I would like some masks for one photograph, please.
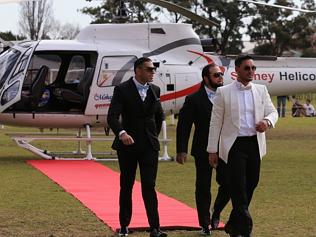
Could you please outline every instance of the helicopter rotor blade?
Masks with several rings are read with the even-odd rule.
[[[265,2],[260,2],[249,0],[237,0],[243,2],[252,3],[258,5],[262,5],[266,6],[279,8],[284,9],[295,11],[297,11],[307,13],[316,13],[316,11],[314,10],[303,9],[299,8],[291,7],[280,5],[264,3]]]
[[[36,1],[40,1],[38,0],[0,0],[0,4],[15,3],[21,2]]]
[[[187,9],[183,7],[170,2],[168,2],[164,0],[140,0],[142,1],[157,5],[165,8],[169,10],[169,11],[173,11],[178,13],[190,19],[198,22],[204,25],[214,26],[218,26],[220,25],[216,22],[200,16]]]

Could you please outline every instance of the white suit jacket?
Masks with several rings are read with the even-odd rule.
[[[240,123],[239,107],[237,82],[235,80],[234,82],[222,87],[217,88],[216,95],[214,98],[211,118],[207,151],[211,153],[219,152],[219,157],[227,163],[228,158],[228,154],[239,133]],[[252,87],[251,88],[253,96],[255,115],[255,124],[265,118],[271,122],[273,127],[274,127],[278,119],[278,114],[272,102],[267,90],[266,86],[252,83]],[[257,137],[261,159],[266,153],[266,142],[265,133],[261,133],[257,132]]]

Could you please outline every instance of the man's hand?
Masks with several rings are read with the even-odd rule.
[[[183,152],[179,152],[181,153],[177,153],[176,157],[176,161],[180,164],[184,164],[186,161],[187,157],[187,153]]]
[[[256,128],[255,126],[257,132],[263,133],[264,132],[267,130],[268,130],[269,126],[267,121],[268,120],[264,119],[262,120],[256,124]]]
[[[122,141],[124,145],[130,145],[134,144],[134,141],[132,137],[128,134],[126,133],[128,132],[123,132],[125,133],[121,134],[120,139]]]
[[[218,157],[217,153],[209,153],[209,163],[211,167],[216,168],[218,164]]]

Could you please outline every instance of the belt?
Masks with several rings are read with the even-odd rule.
[[[243,136],[237,137],[237,139],[235,140],[242,141],[252,141],[257,140],[257,135],[252,135],[254,136]]]

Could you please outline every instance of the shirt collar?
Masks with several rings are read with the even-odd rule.
[[[216,95],[214,94],[217,93],[206,86],[204,86],[205,89],[207,94],[209,95],[210,94]]]
[[[252,84],[250,81],[246,86],[241,83],[242,82],[236,81],[236,85],[237,89],[241,90],[241,91],[245,90],[249,90],[252,88]]]
[[[213,97],[215,96],[216,92],[212,90],[206,86],[204,86],[205,89],[207,94],[210,101],[212,102]]]
[[[139,89],[146,89],[146,91],[149,87],[149,84],[147,83],[144,85],[140,83],[134,78],[133,79],[133,80],[138,90]]]

